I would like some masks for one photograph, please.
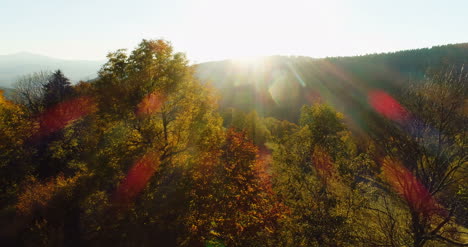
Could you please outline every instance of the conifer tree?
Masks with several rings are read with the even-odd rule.
[[[70,98],[73,92],[73,88],[72,88],[70,80],[66,77],[64,75],[60,70],[56,70],[50,77],[47,83],[43,86],[44,88],[43,105],[46,109],[59,103],[65,100]]]

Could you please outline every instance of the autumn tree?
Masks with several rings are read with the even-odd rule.
[[[413,246],[430,246],[439,244],[458,245],[462,246],[466,235],[457,224],[466,224],[466,209],[463,205],[462,193],[463,185],[466,181],[468,156],[466,150],[466,135],[467,117],[466,112],[467,74],[462,70],[448,70],[427,75],[423,81],[414,83],[405,91],[401,101],[407,113],[402,121],[394,122],[389,120],[381,127],[386,129],[387,134],[377,137],[387,157],[381,161],[383,169],[382,179],[387,185],[392,193],[384,193],[381,198],[394,206],[385,208],[379,216],[388,219],[402,219],[398,215],[405,215],[409,220],[394,221],[408,234],[402,234],[394,237],[395,241]]]
[[[282,222],[283,227],[281,233],[285,245],[306,246],[343,246],[355,243],[356,237],[353,232],[351,217],[358,207],[359,200],[347,200],[360,193],[347,186],[357,177],[351,177],[349,182],[342,176],[357,171],[361,163],[355,156],[349,137],[349,133],[344,126],[342,114],[336,112],[327,105],[317,105],[311,106],[304,106],[301,115],[301,128],[288,138],[273,146],[274,170],[274,189],[290,210],[290,214]],[[341,169],[343,165],[347,169]]]
[[[93,94],[98,106],[91,133],[98,139],[99,148],[87,150],[89,158],[87,168],[99,175],[93,183],[98,184],[95,193],[111,190],[115,191],[109,200],[111,204],[120,205],[126,209],[110,219],[111,224],[106,224],[106,216],[96,222],[104,230],[89,233],[93,241],[110,241],[109,236],[125,243],[135,243],[148,244],[150,240],[142,238],[142,235],[153,236],[151,243],[161,246],[175,245],[186,230],[183,220],[188,212],[189,183],[191,175],[188,168],[195,165],[199,153],[221,140],[221,119],[214,110],[216,103],[211,91],[193,78],[193,72],[183,53],[174,53],[171,44],[162,40],[143,40],[136,49],[129,54],[122,50],[109,54],[109,59],[99,73],[99,78],[93,84]],[[138,182],[132,183],[133,178],[152,171],[149,176],[144,175],[144,183]],[[140,160],[150,155],[152,165],[143,165]],[[120,195],[121,191],[132,191],[130,197]],[[113,234],[127,231],[125,235]]]
[[[249,246],[268,245],[275,246],[274,238],[277,233],[277,220],[283,216],[284,209],[276,200],[272,191],[269,178],[262,167],[262,161],[258,159],[258,150],[245,135],[230,128],[226,134],[226,139],[220,149],[215,150],[200,163],[195,169],[194,186],[192,190],[194,197],[190,208],[191,214],[189,223],[190,237],[186,242],[191,246],[200,246],[220,244],[230,246]]]
[[[4,98],[2,90],[0,92],[0,171],[2,175],[0,178],[0,206],[4,206],[11,202],[19,191],[21,181],[28,175],[34,174],[35,169],[32,163],[31,157],[35,153],[35,149],[28,143],[32,135],[37,130],[37,126],[32,120],[28,119],[28,115],[22,107]]]

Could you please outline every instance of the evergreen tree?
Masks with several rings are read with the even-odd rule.
[[[43,86],[44,88],[43,105],[46,109],[59,103],[71,97],[73,93],[73,89],[69,80],[60,70],[56,70],[50,77],[47,83]]]

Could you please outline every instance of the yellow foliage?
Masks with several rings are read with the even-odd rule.
[[[20,194],[16,207],[18,213],[24,215],[28,215],[34,213],[34,210],[47,207],[49,204],[59,192],[65,191],[75,185],[80,176],[79,174],[75,176],[70,178],[65,178],[62,174],[45,182],[38,181],[36,178],[31,178],[31,182],[26,186],[22,194]]]

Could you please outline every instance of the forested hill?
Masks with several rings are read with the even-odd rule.
[[[381,89],[398,96],[398,91],[411,80],[417,81],[430,71],[454,66],[459,67],[468,62],[468,43],[463,43],[389,53],[365,55],[361,56],[315,59],[307,57],[294,57],[276,56],[244,61],[229,60],[214,62],[209,62],[196,65],[196,73],[198,78],[203,81],[209,81],[222,92],[221,107],[225,109],[231,107],[241,109],[245,111],[256,110],[259,114],[297,122],[299,114],[300,106],[323,100],[348,114],[353,114],[357,107],[365,107],[369,91]]]

